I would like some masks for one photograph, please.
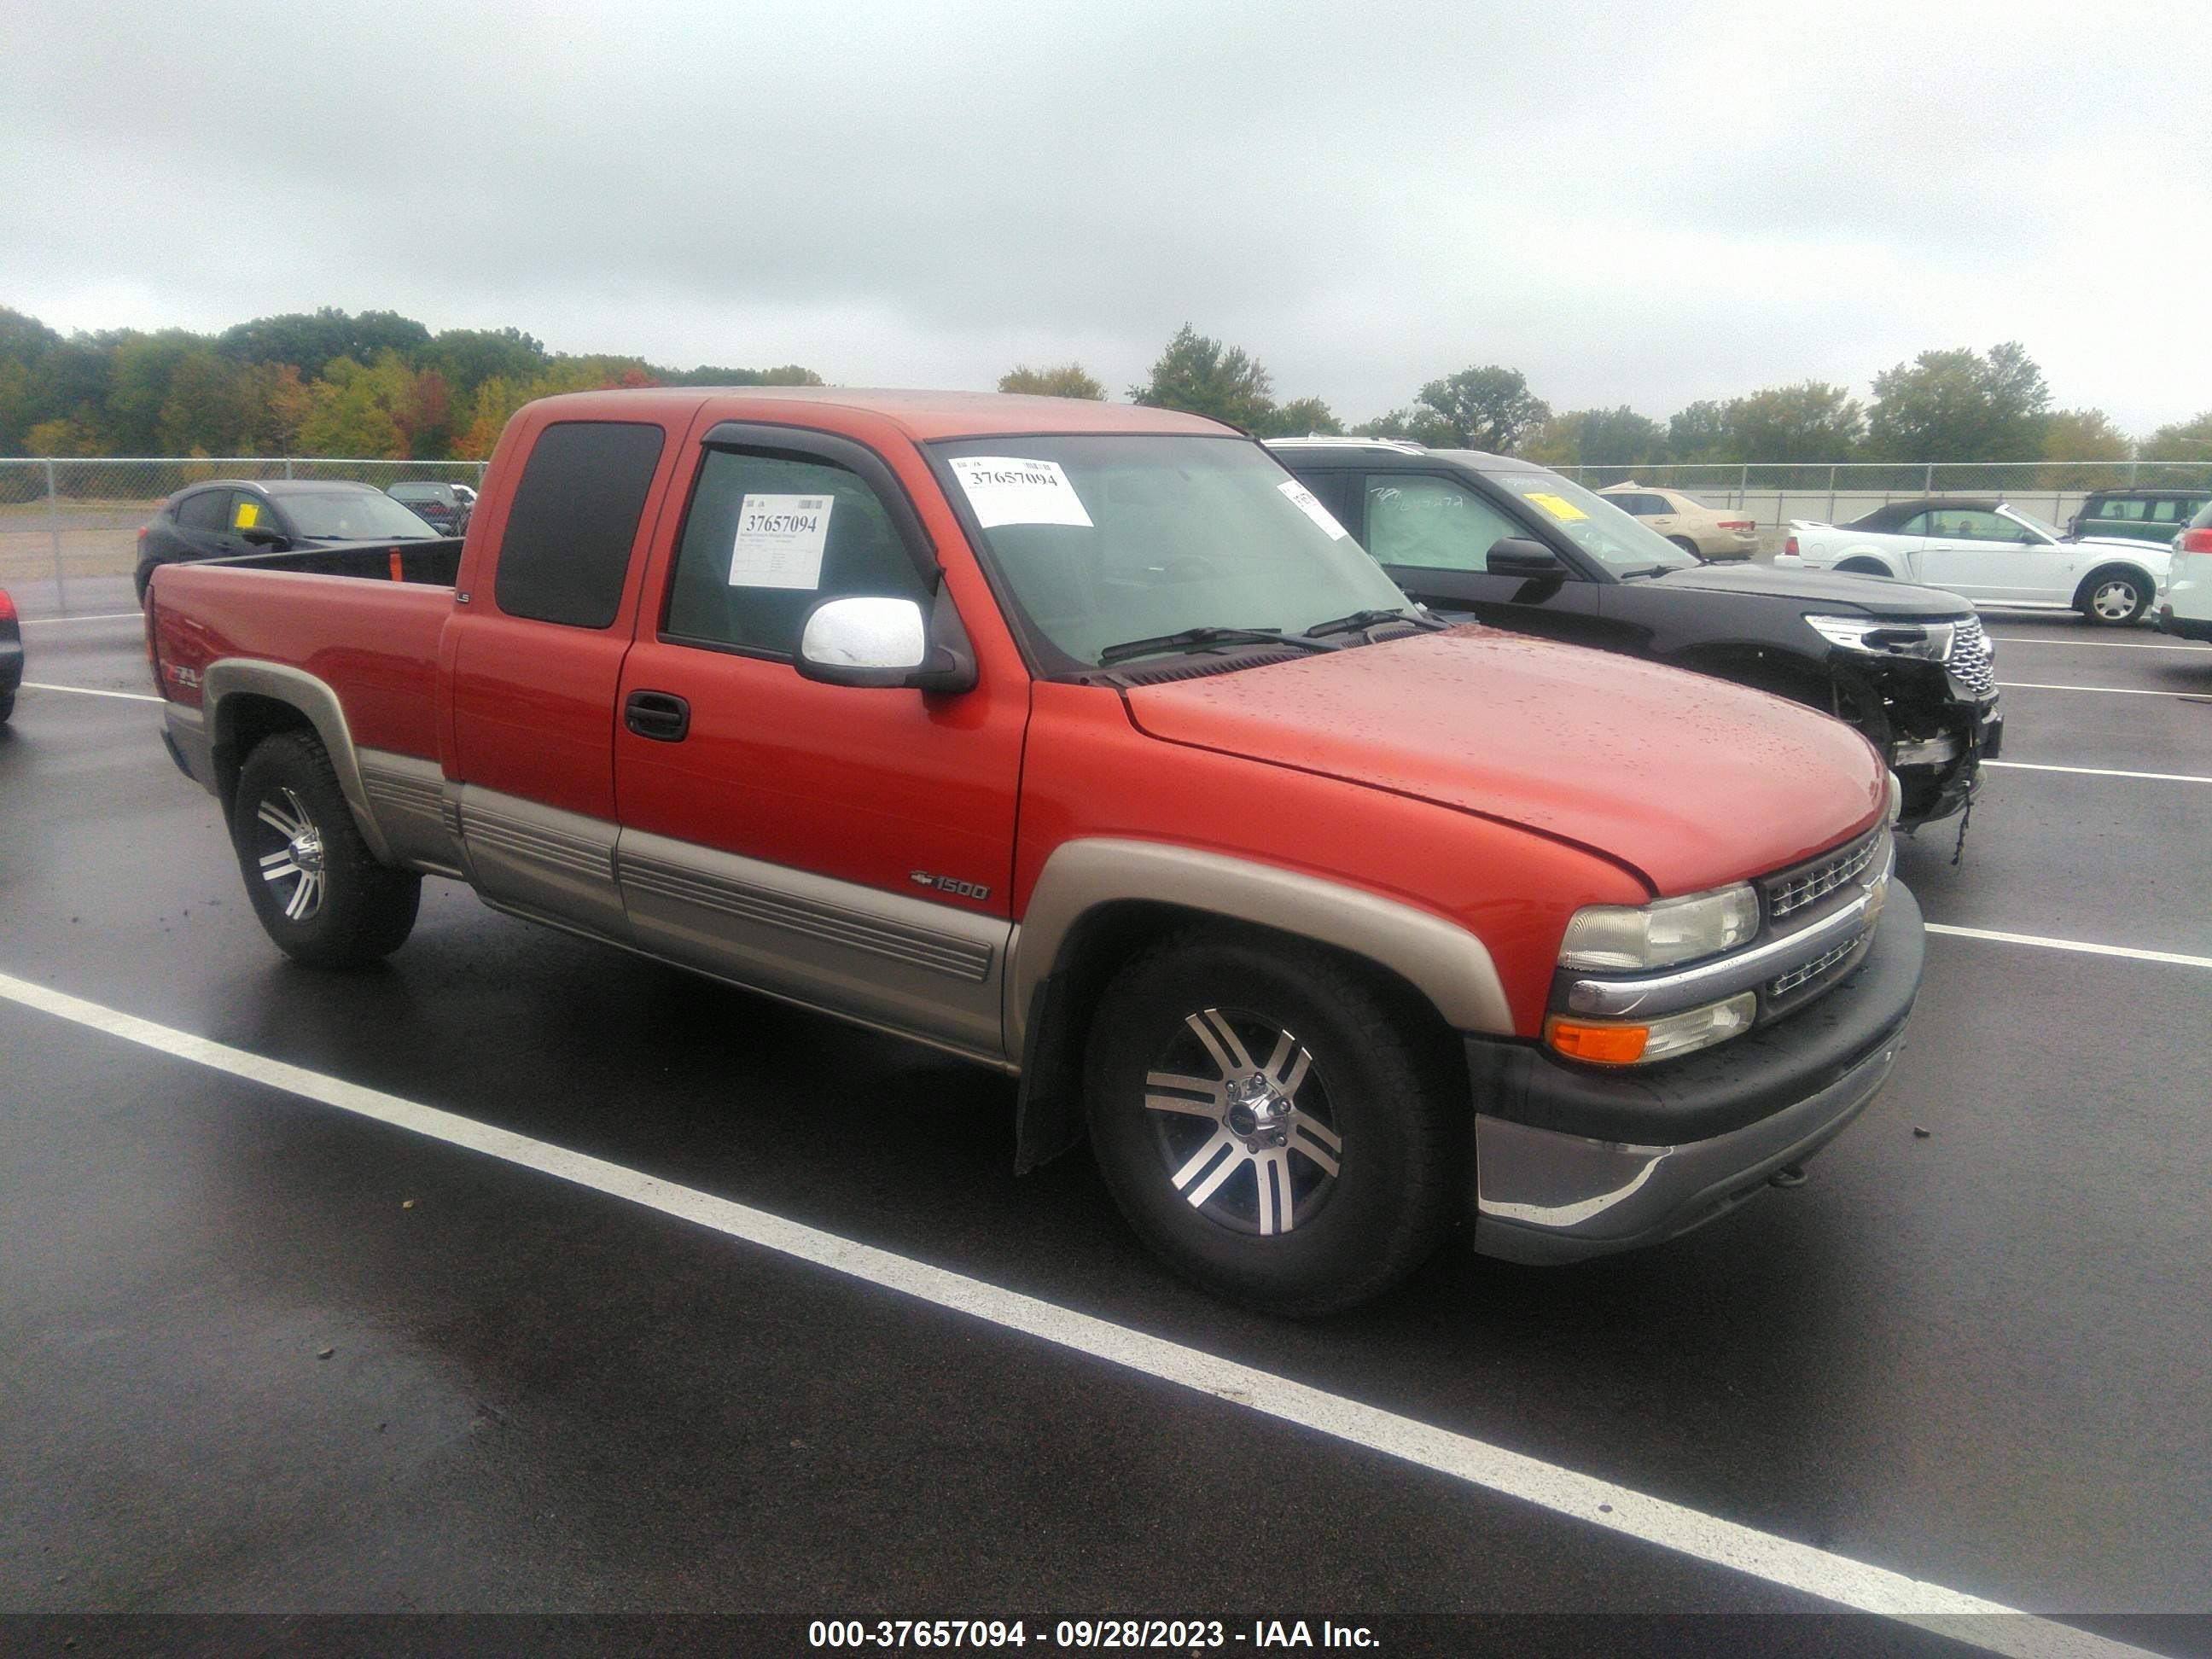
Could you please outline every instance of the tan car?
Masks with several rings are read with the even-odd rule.
[[[1595,492],[1685,550],[1705,559],[1750,559],[1759,544],[1755,520],[1741,510],[1718,513],[1680,491],[1646,486],[1629,481]]]

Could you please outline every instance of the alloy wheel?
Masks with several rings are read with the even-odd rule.
[[[1344,1152],[1322,1075],[1294,1034],[1259,1016],[1210,1007],[1188,1014],[1146,1074],[1146,1103],[1167,1179],[1194,1210],[1231,1231],[1267,1237],[1279,1235],[1310,1221],[1334,1193]]]
[[[313,918],[321,908],[325,882],[325,861],[322,835],[297,793],[289,787],[279,787],[276,798],[264,798],[257,806],[255,840],[258,870],[288,920],[301,923]]]
[[[2109,622],[2124,622],[2136,612],[2139,602],[2138,594],[2133,584],[2124,580],[2114,579],[2100,585],[2091,596],[2091,606],[2098,616]]]

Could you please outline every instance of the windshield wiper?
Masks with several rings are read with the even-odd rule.
[[[1636,568],[1615,572],[1616,575],[1622,580],[1662,575],[1678,568],[1686,568],[1693,567],[1655,564],[1650,566]]]
[[[1108,646],[1098,653],[1098,665],[1104,666],[1141,655],[1195,649],[1231,643],[1260,643],[1290,646],[1307,650],[1332,650],[1337,647],[1304,635],[1284,635],[1279,629],[1216,626],[1192,628],[1177,633],[1134,640]]]
[[[1317,623],[1304,631],[1304,638],[1319,638],[1333,634],[1365,629],[1382,623],[1395,622],[1432,629],[1442,629],[1449,626],[1438,619],[1403,610],[1375,608],[1360,611]]]

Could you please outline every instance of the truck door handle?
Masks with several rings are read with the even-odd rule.
[[[629,730],[643,738],[663,742],[681,742],[688,733],[690,706],[684,698],[666,692],[642,690],[632,692],[624,703],[624,722]]]

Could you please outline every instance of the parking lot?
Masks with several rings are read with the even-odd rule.
[[[1230,1647],[1260,1645],[1255,1620],[1375,1627],[1395,1651],[1463,1649],[1470,1629],[1437,1615],[1887,1613],[1905,1618],[1796,1625],[1810,1651],[2114,1651],[2084,1632],[2166,1654],[2212,1652],[2212,647],[2052,617],[1992,615],[2008,733],[1954,864],[1955,820],[1902,845],[1899,868],[1934,925],[1911,1042],[1887,1091],[1791,1189],[1659,1249],[1559,1270],[1515,1267],[1448,1250],[1397,1294],[1352,1316],[1294,1325],[1224,1310],[1166,1275],[1128,1233],[1086,1158],[1012,1174],[1012,1085],[954,1061],[489,912],[463,888],[432,880],[413,940],[380,971],[332,977],[289,964],[255,925],[214,805],[164,755],[127,580],[73,580],[71,617],[27,613],[27,683],[0,755],[0,1609],[20,1613],[747,1613],[796,1650],[811,1620],[957,1619],[1224,1620]],[[1589,1651],[1587,1634],[1526,1625],[1521,1646]]]

